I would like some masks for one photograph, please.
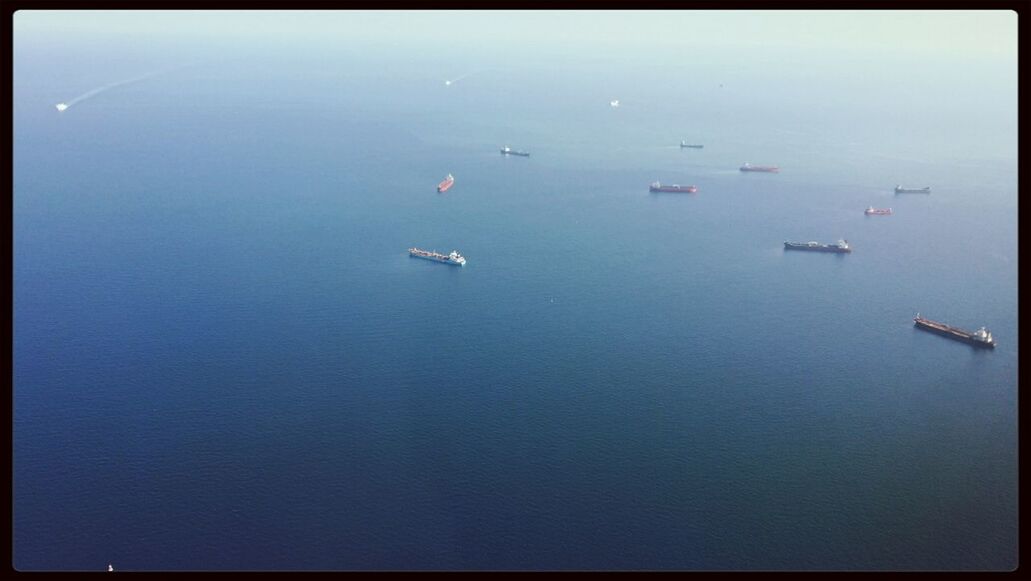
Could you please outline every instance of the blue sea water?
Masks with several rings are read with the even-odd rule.
[[[718,59],[513,60],[487,53],[461,67],[422,55],[277,55],[200,63],[100,93],[59,114],[53,104],[156,68],[146,58],[102,45],[66,60],[38,43],[16,50],[14,100],[14,567],[25,570],[168,570],[641,569],[1006,570],[1017,563],[1017,204],[1015,68],[966,62],[975,81],[956,86],[957,65],[924,56],[890,69],[875,61],[780,63],[776,55],[723,67]],[[994,351],[979,350],[912,328],[915,313],[970,329],[989,326],[999,343]],[[855,247],[848,256],[783,252],[783,240],[838,240]],[[468,266],[453,268],[407,257],[409,246],[465,253]],[[647,193],[654,181],[698,184],[698,195]],[[781,174],[743,174],[736,169],[743,162],[780,165]],[[933,187],[932,195],[894,195],[898,184]],[[531,151],[530,158],[506,158],[497,152],[503,144]],[[868,205],[895,208],[892,217],[864,217]],[[450,171],[457,184],[443,195],[434,186]],[[703,150],[680,150],[680,139],[706,144]],[[442,79],[478,72],[447,87]]]

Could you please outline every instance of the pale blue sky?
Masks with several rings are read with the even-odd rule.
[[[1015,58],[1017,46],[1017,14],[1011,11],[786,11],[741,10],[737,11],[20,11],[15,14],[15,34],[105,35],[191,41],[243,42],[260,39],[265,42],[306,43],[317,42],[340,47],[358,44],[481,46],[513,45],[602,46],[635,49],[651,46],[777,47],[820,50],[929,53],[946,56]]]

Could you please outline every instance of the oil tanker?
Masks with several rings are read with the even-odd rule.
[[[851,253],[851,249],[846,240],[841,239],[837,244],[823,244],[813,241],[803,243],[799,242],[790,242],[784,241],[785,250],[797,250],[823,252],[840,253]]]
[[[918,328],[935,333],[979,347],[990,348],[995,348],[995,342],[990,331],[983,326],[974,332],[967,331],[921,317],[918,313],[914,318],[914,325]]]
[[[770,166],[752,165],[746,162],[739,168],[741,172],[756,172],[779,173],[779,167],[775,166]]]
[[[693,148],[700,149],[704,147],[704,145],[698,144],[687,144],[685,140],[684,142],[683,139],[680,144],[681,149],[682,148]]]
[[[893,214],[893,210],[891,208],[883,209],[878,209],[871,206],[864,211],[864,215],[889,215]]]
[[[456,250],[451,251],[448,255],[438,253],[419,249],[414,247],[409,249],[409,253],[411,257],[421,258],[452,265],[463,266],[466,264],[466,259]]]
[[[440,193],[444,192],[451,188],[454,182],[453,176],[449,173],[443,181],[438,184],[437,188],[437,192]]]
[[[500,150],[502,155],[512,155],[526,157],[530,156],[529,152],[525,152],[521,151],[513,150],[507,146],[505,146]]]
[[[927,194],[931,194],[930,187],[918,188],[905,188],[900,185],[895,185],[894,191],[896,194],[905,193]]]
[[[691,185],[682,186],[677,184],[669,185],[663,185],[659,182],[655,182],[650,185],[649,190],[651,192],[667,192],[678,193],[682,192],[687,193],[696,193],[698,190],[697,186]]]

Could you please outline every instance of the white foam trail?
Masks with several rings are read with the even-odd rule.
[[[171,69],[165,69],[148,73],[128,79],[118,81],[96,88],[76,97],[69,101],[60,103],[55,106],[59,112],[63,112],[74,105],[108,90],[120,86],[141,81],[160,74],[189,65],[185,65]]]
[[[56,106],[59,111],[64,111],[78,103],[95,96],[103,92],[116,87],[140,81],[155,75],[158,73],[154,72],[124,80],[119,81],[96,88],[76,97],[69,101],[61,103]]]
[[[445,86],[449,86],[461,80],[482,72],[484,71],[475,71],[460,76],[454,79],[448,80],[445,81]]]

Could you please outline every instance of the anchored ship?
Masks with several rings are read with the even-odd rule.
[[[930,194],[930,187],[918,188],[905,188],[900,185],[896,185],[893,191],[897,194],[902,193],[911,193],[926,194]]]
[[[758,172],[779,173],[779,167],[775,166],[754,166],[746,162],[740,168],[740,172]]]
[[[418,249],[413,247],[409,249],[410,256],[444,263],[453,265],[462,266],[466,265],[466,260],[458,251],[454,250],[447,255],[442,254],[435,252]]]
[[[813,241],[803,243],[799,242],[792,242],[784,241],[785,250],[801,250],[821,252],[842,253],[849,253],[852,251],[846,240],[841,239],[837,244],[823,244]]]
[[[443,181],[438,184],[437,189],[438,193],[444,192],[451,188],[454,182],[453,176],[449,173]]]
[[[991,348],[995,348],[995,342],[990,331],[983,326],[973,333],[938,322],[923,318],[918,313],[914,318],[914,325],[918,328],[932,332],[979,347]]]
[[[864,215],[889,215],[893,214],[893,210],[891,208],[883,209],[878,209],[871,206],[864,211]]]
[[[695,148],[700,149],[704,147],[704,145],[696,144],[688,144],[684,141],[682,140],[680,144],[681,149],[682,148]]]
[[[512,155],[519,156],[528,157],[531,155],[527,152],[513,150],[507,146],[505,146],[500,150],[502,154],[507,155]]]
[[[681,192],[690,193],[696,193],[698,190],[697,186],[691,185],[682,186],[677,184],[669,185],[663,185],[659,182],[655,182],[650,185],[649,190],[651,192],[670,192],[677,193]]]

